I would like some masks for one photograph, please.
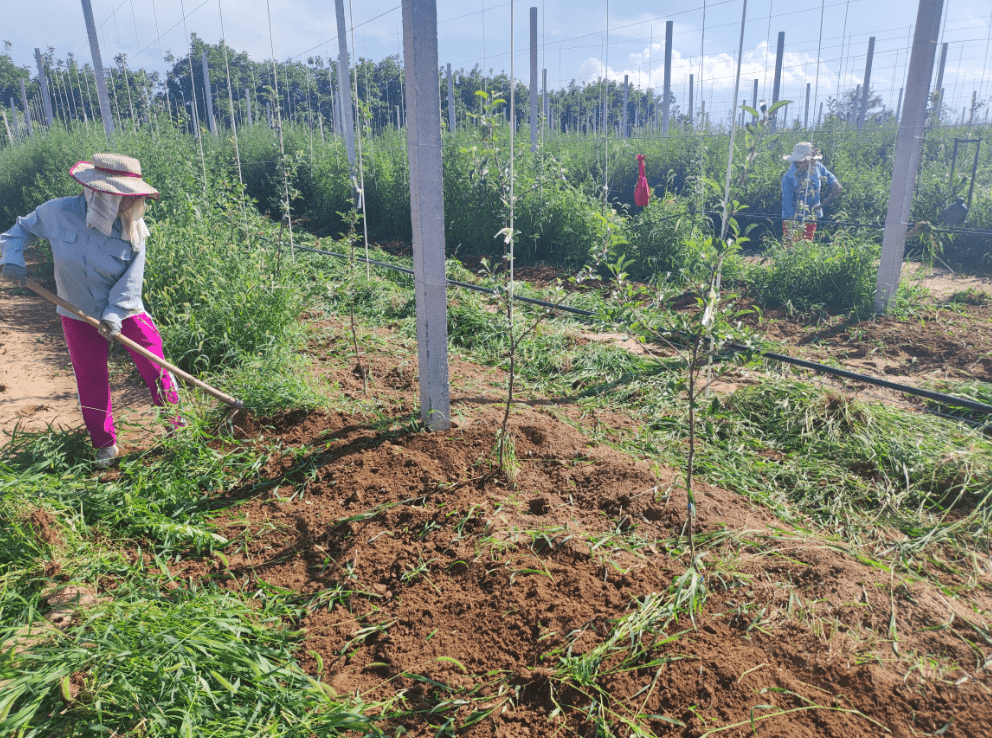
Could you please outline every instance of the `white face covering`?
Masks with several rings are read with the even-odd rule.
[[[84,191],[87,207],[86,225],[95,229],[109,237],[118,214],[121,219],[121,239],[130,242],[134,251],[142,251],[146,239],[150,233],[143,219],[145,208],[145,197],[126,197],[110,193],[96,191],[86,187]],[[127,199],[124,210],[120,214],[121,201]]]

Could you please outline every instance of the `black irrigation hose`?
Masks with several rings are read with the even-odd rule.
[[[836,226],[843,226],[860,227],[884,230],[885,224],[844,221],[816,220],[817,227]],[[972,235],[992,235],[992,230],[967,228],[952,228],[931,228],[928,232],[937,233]],[[776,222],[783,220],[780,214],[741,212],[732,217],[737,218],[768,219]],[[711,211],[703,211],[708,215],[721,215],[722,211]],[[909,224],[910,228],[918,224]],[[793,221],[800,224],[800,221]]]
[[[897,391],[931,400],[941,404],[983,412],[992,416],[992,406],[968,399],[914,387],[867,375],[773,352],[761,352],[760,356],[767,359],[811,370],[817,372]],[[557,304],[538,299],[523,297],[514,295],[514,300],[589,318],[595,316],[594,312]],[[414,276],[414,270],[385,262],[355,256],[356,261],[393,270]],[[446,284],[492,295],[497,294],[496,290],[469,283],[447,279]],[[339,258],[348,259],[348,255],[296,245],[296,249]],[[737,352],[746,352],[752,350],[743,345],[732,343],[728,347]]]

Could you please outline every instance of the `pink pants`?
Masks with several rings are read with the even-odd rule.
[[[96,449],[113,446],[116,442],[116,433],[113,419],[108,367],[109,341],[88,323],[63,316],[61,320],[75,375],[84,422]],[[178,405],[175,380],[170,373],[134,351],[128,350],[139,372],[151,392],[152,401],[155,406]],[[163,359],[162,338],[149,315],[143,313],[123,319],[121,334]],[[171,421],[174,426],[182,425],[181,418],[175,417]]]

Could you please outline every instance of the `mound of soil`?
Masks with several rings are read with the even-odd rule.
[[[218,518],[219,532],[232,540],[225,561],[190,558],[175,567],[180,578],[206,578],[250,594],[274,586],[297,593],[308,614],[293,626],[304,629],[297,656],[303,667],[338,693],[382,705],[383,731],[418,736],[454,734],[477,736],[633,735],[635,729],[662,735],[753,735],[778,736],[910,736],[947,729],[946,736],[992,736],[988,631],[975,613],[990,611],[989,583],[968,608],[923,581],[897,576],[860,560],[846,545],[789,528],[739,495],[699,483],[695,534],[707,599],[699,610],[679,598],[688,592],[685,494],[674,471],[597,444],[544,408],[515,405],[511,418],[518,472],[512,484],[492,468],[500,408],[471,388],[458,402],[463,413],[453,429],[439,434],[415,431],[408,353],[402,362],[379,356],[372,362],[373,390],[397,405],[389,418],[296,412],[265,419],[238,417],[234,425],[239,436],[296,450],[271,459],[256,483],[228,493],[238,504]],[[361,393],[361,378],[341,367],[333,374],[347,392]],[[945,587],[966,587],[964,577],[947,573]]]

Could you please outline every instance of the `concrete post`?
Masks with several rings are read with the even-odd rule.
[[[334,118],[334,126],[335,134],[343,139],[344,135],[342,124],[341,101],[339,91],[339,87],[333,85],[333,100],[332,102]]]
[[[29,137],[33,139],[33,131],[28,100],[26,92],[25,82],[22,77],[20,80],[20,87],[22,103],[27,133]]]
[[[250,91],[247,87],[245,90],[246,110],[246,117],[248,126],[251,127],[253,126],[253,120],[251,98]]]
[[[688,115],[690,131],[695,129],[694,123],[695,119],[694,98],[694,75],[690,73],[689,78]]]
[[[861,89],[861,95],[858,118],[858,131],[860,132],[864,127],[867,110],[868,99],[870,95],[870,84],[871,72],[875,43],[875,36],[869,37],[866,65],[864,79]]]
[[[904,115],[898,130],[893,169],[874,304],[876,312],[884,313],[896,294],[899,284],[912,198],[921,152],[926,120],[926,112],[929,83],[932,73],[944,0],[920,0],[908,73]]]
[[[542,69],[542,108],[545,127],[550,130],[551,128],[551,117],[550,100],[548,95],[547,82],[547,69]]]
[[[101,117],[108,143],[112,148],[114,129],[112,111],[110,105],[105,76],[91,4],[91,0],[81,0],[82,4],[94,71]]]
[[[785,36],[785,32],[779,32],[778,36],[776,58],[774,77],[772,103],[773,105],[779,101],[781,83]],[[775,131],[777,127],[778,112],[772,117],[772,130]]]
[[[806,88],[805,113],[804,111],[804,122],[803,126],[805,130],[809,130],[809,117],[810,95],[810,83],[807,83]]]
[[[341,127],[346,143],[350,167],[354,168],[356,163],[353,113],[351,96],[349,86],[350,77],[347,44],[347,29],[345,21],[343,0],[336,0],[336,16],[339,46],[338,67],[338,81]],[[437,71],[435,67],[434,78],[437,87]],[[440,109],[439,99],[435,111]]]
[[[42,57],[40,49],[36,48],[35,53],[41,90],[43,111],[45,116],[47,126],[50,128],[53,123],[53,116],[52,105]]]
[[[10,98],[10,105],[12,112],[11,119],[13,120],[14,128],[14,133],[18,141],[21,137],[15,99],[12,95]],[[11,138],[11,143],[14,143],[14,138]]]
[[[15,140],[8,122],[8,119],[5,111],[0,110],[0,114],[2,114],[2,116],[8,140],[11,146],[15,145]],[[15,119],[16,122],[16,116]]]
[[[449,62],[446,69],[447,73],[447,93],[448,115],[448,123],[449,131],[454,133],[456,129],[456,122],[454,100],[451,66]]]
[[[536,152],[538,147],[538,133],[537,129],[538,119],[538,51],[537,40],[538,36],[537,29],[537,7],[531,7],[529,28],[530,34],[530,127],[531,149],[532,153]]]
[[[976,105],[977,91],[973,91],[969,119],[969,126],[973,124],[974,118],[974,114]]]
[[[398,105],[395,106],[396,118],[396,122],[397,130],[401,129],[400,106]]]
[[[628,75],[624,74],[623,102],[622,124],[621,139],[627,139],[628,116],[629,84]]]
[[[897,107],[895,117],[895,122],[898,124],[900,120],[901,116],[902,103],[903,97],[904,88],[900,88]]]
[[[663,135],[667,136],[668,132],[670,113],[671,82],[672,60],[673,30],[674,21],[666,21],[666,27],[665,38],[663,100],[662,130]]]
[[[948,49],[949,44],[945,42],[942,46],[935,85],[933,89],[940,94],[935,102],[931,114],[930,126],[936,123],[939,123],[939,112],[944,103],[943,77]]]
[[[437,76],[438,65],[437,0],[402,0],[402,9],[408,134],[407,139],[410,180],[413,260],[417,325],[419,383],[422,422],[432,430],[450,429],[450,402],[447,351],[445,254],[441,135],[438,111],[440,104]]]
[[[818,113],[816,126],[818,129],[821,125],[823,109],[824,102],[820,102],[819,107],[819,111]]]
[[[754,79],[753,91],[752,106],[756,111],[758,108],[758,97],[759,79]]]
[[[212,88],[209,76],[209,71],[206,51],[203,51],[201,63],[203,78],[203,88],[207,111],[208,125],[210,131],[213,135],[217,136],[217,129],[213,109],[212,92]]]

